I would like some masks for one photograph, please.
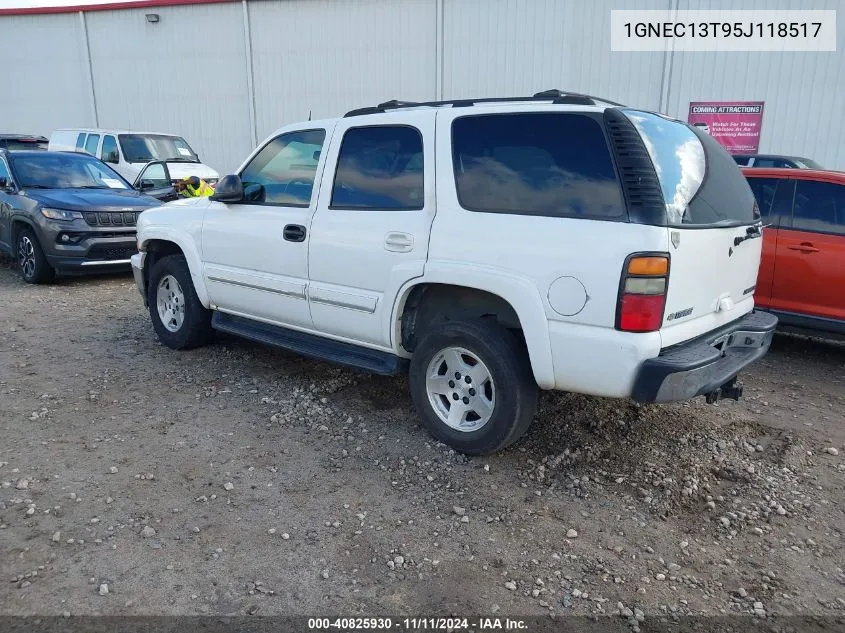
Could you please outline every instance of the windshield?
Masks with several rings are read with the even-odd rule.
[[[181,162],[200,163],[199,158],[184,139],[175,136],[146,134],[122,134],[118,136],[125,160],[131,163],[146,163],[153,160],[162,160],[172,162]]]
[[[129,185],[120,175],[103,163],[94,158],[80,154],[45,153],[39,153],[11,155],[9,157],[16,181],[21,188],[61,189],[74,188],[99,189],[130,189]]]

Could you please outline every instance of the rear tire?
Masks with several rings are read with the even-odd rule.
[[[37,238],[31,228],[22,228],[16,236],[16,260],[19,272],[24,281],[31,284],[42,284],[52,281],[55,276],[55,271],[48,262]]]
[[[496,452],[516,442],[531,424],[537,407],[538,392],[526,350],[513,334],[498,324],[479,320],[448,322],[425,334],[417,345],[411,362],[409,378],[412,398],[426,428],[438,440],[461,452],[472,455],[482,455]]]
[[[204,307],[197,296],[192,280],[189,267],[183,255],[169,255],[155,262],[149,274],[147,296],[150,315],[156,334],[163,344],[172,349],[183,350],[199,347],[211,341],[213,337],[211,322],[212,312]]]

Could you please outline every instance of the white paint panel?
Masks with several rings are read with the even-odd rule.
[[[586,93],[649,109],[658,109],[664,58],[662,53],[610,53],[610,10],[620,4],[614,0],[444,0],[444,98],[529,95],[542,90],[555,88]],[[670,0],[637,0],[626,4],[626,8],[666,9]]]
[[[779,53],[775,52],[741,53],[674,53],[672,61],[669,102],[667,113],[686,121],[690,101],[765,101],[759,152],[802,156],[815,160],[828,169],[845,170],[845,128],[843,124],[845,101],[845,4],[842,0],[815,0],[811,6],[800,7],[790,0],[746,0],[741,3],[723,0],[680,0],[679,9],[710,9],[731,8],[754,9],[838,9],[838,43],[836,52]]]
[[[233,170],[251,150],[245,53],[241,4],[220,4],[90,12],[87,17],[100,126],[171,133],[183,136],[199,155],[202,161],[223,174]],[[161,17],[158,23],[147,23],[145,13],[156,13]]]
[[[436,76],[436,2],[432,0],[286,0],[249,3],[252,40],[258,138],[263,138],[283,125],[307,119],[310,110],[313,118],[340,116],[349,109],[374,105],[392,99],[415,100],[431,100],[435,98]]]
[[[49,135],[54,129],[69,126],[94,124],[80,19],[77,13],[56,15],[0,16],[0,76],[3,82],[0,91],[0,132]]]

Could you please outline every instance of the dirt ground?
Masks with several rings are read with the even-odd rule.
[[[221,335],[213,346],[178,354],[159,345],[130,276],[66,279],[49,286],[29,287],[6,264],[0,275],[0,614],[455,615],[620,614],[629,618],[694,614],[845,614],[845,345],[778,336],[769,355],[744,375],[746,397],[741,402],[648,406],[558,393],[544,394],[536,422],[518,446],[491,458],[465,458],[430,440],[413,412],[405,380],[368,376]]]

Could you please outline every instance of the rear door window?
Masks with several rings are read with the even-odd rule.
[[[467,210],[479,212],[611,220],[628,220],[620,187],[602,126],[596,119],[582,114],[545,112],[493,114],[459,117],[452,124],[453,167],[459,203]]]
[[[419,130],[411,126],[390,125],[352,128],[346,131],[340,149],[331,200],[331,209],[364,210],[422,210],[424,205],[423,142]]]
[[[100,138],[98,134],[89,134],[85,143],[85,147],[84,148],[86,152],[92,155],[96,155],[97,149],[99,142],[99,138]]]
[[[845,186],[834,183],[808,180],[798,180],[796,187],[793,211],[793,228],[803,231],[845,235]]]

